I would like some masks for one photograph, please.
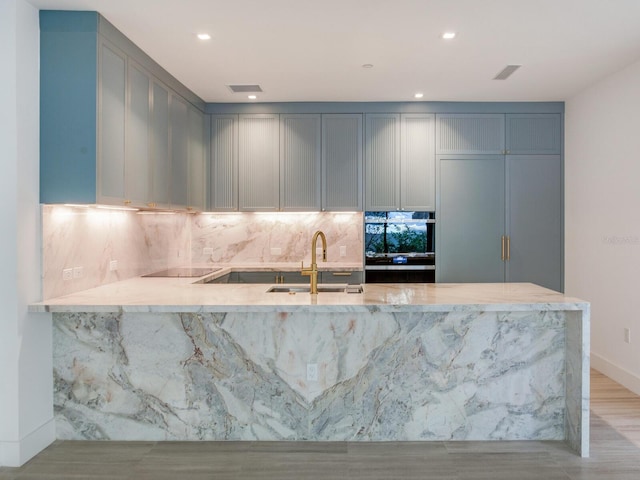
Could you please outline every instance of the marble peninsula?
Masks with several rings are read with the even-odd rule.
[[[328,441],[545,440],[564,441],[581,456],[589,456],[589,303],[529,284],[365,284],[361,294],[335,293],[267,293],[268,285],[195,284],[193,279],[135,278],[32,304],[29,310],[51,315],[54,327],[54,403],[57,434],[60,439],[141,440],[305,440]],[[317,365],[317,379],[307,377],[307,365]]]

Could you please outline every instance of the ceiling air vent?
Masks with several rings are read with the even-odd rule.
[[[494,80],[505,80],[511,76],[515,71],[521,67],[521,65],[508,65],[494,77]]]
[[[233,93],[258,93],[263,92],[262,88],[258,85],[251,85],[244,84],[240,85],[226,85]]]

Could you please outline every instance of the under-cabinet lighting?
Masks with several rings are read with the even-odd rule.
[[[456,34],[455,32],[446,32],[442,34],[442,38],[446,40],[449,40],[455,38]]]
[[[176,214],[176,212],[170,211],[138,211],[137,214],[140,215],[172,215]]]
[[[211,36],[209,34],[205,33],[199,33],[201,34],[197,34],[198,39],[203,40],[210,40],[211,38]]]
[[[132,207],[117,206],[99,205],[94,206],[98,209],[106,210],[125,211],[137,211],[140,209]]]
[[[423,98],[424,94],[419,92],[414,94],[414,98],[418,99]]]
[[[252,100],[258,99],[257,98],[257,96],[255,95],[248,95],[248,98]]]
[[[62,205],[66,207],[79,208],[90,208],[90,205],[82,204],[64,204]]]

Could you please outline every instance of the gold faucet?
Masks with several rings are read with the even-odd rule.
[[[318,274],[316,258],[316,246],[318,237],[320,236],[322,243],[322,259],[325,263],[327,258],[326,253],[327,247],[325,234],[321,231],[316,231],[311,242],[311,264],[310,268],[305,269],[303,260],[301,267],[301,274],[310,276],[310,294],[318,294],[317,281],[317,276]]]

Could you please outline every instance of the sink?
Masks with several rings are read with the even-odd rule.
[[[359,294],[363,292],[363,287],[360,285],[318,285],[318,293],[336,293]],[[288,293],[292,294],[299,293],[310,293],[310,286],[294,285],[273,285],[267,291],[267,293]]]

